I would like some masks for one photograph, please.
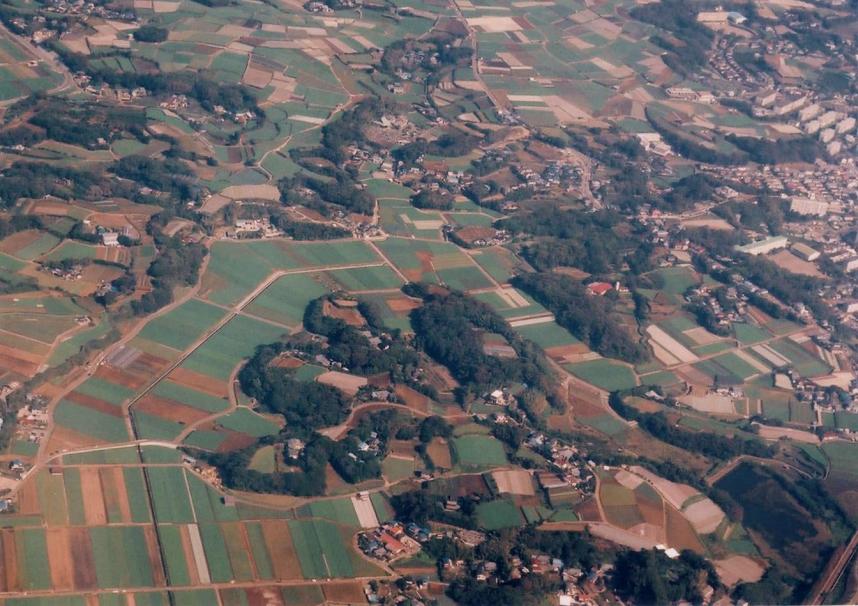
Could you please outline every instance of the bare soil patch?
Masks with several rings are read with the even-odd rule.
[[[531,496],[535,495],[532,477],[530,473],[524,470],[503,470],[492,472],[492,476],[498,488],[499,492],[503,493],[526,496]]]
[[[288,525],[283,520],[265,520],[261,522],[267,548],[274,571],[275,577],[282,580],[303,579],[299,560],[294,548]]]
[[[46,538],[48,557],[50,565],[52,585],[55,590],[74,590],[74,563],[70,557],[70,542],[68,533],[66,528],[51,528],[46,531]]]
[[[444,469],[452,469],[452,459],[448,443],[445,439],[436,436],[430,443],[427,448],[427,453],[436,467]]]
[[[88,526],[94,526],[105,525],[108,521],[98,469],[94,467],[80,467],[81,489],[83,498],[85,519]]]

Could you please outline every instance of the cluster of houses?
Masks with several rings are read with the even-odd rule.
[[[429,529],[425,528],[413,523],[405,524],[395,521],[385,523],[374,529],[361,532],[358,536],[358,546],[365,555],[384,561],[391,561],[416,554],[420,551],[420,544],[426,542],[431,538]]]

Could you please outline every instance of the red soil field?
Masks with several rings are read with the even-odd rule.
[[[279,520],[264,520],[261,522],[268,552],[274,571],[275,577],[284,580],[303,578],[298,557],[294,549],[290,533],[286,522]]]

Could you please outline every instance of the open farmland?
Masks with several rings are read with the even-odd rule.
[[[454,454],[454,459],[457,464],[465,468],[474,467],[486,467],[504,465],[507,461],[502,445],[493,437],[481,435],[463,435],[452,439],[452,446]]]
[[[85,456],[68,456],[24,484],[23,512],[0,515],[0,556],[5,572],[0,577],[0,598],[9,592],[39,590],[63,591],[69,601],[84,593],[108,596],[113,591],[178,586],[205,586],[215,582],[259,582],[383,574],[352,551],[349,536],[359,524],[353,500],[316,504],[306,513],[314,519],[285,521],[281,518],[290,512],[224,503],[221,493],[178,464],[137,467],[121,450],[105,450]],[[370,514],[375,525],[375,498],[359,520],[363,521]],[[383,515],[388,515],[383,499],[378,505]],[[148,490],[155,510],[148,510]]]

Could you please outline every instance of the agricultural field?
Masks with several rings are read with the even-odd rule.
[[[374,498],[359,518],[351,499],[314,504],[306,513],[309,519],[285,520],[290,511],[255,507],[244,503],[224,503],[223,495],[179,463],[140,467],[134,451],[121,449],[69,456],[24,482],[20,512],[0,515],[1,555],[5,574],[0,575],[0,592],[47,590],[94,593],[176,586],[199,586],[236,581],[255,582],[350,577],[382,573],[351,550],[350,538],[362,522],[377,525],[376,512],[386,520],[391,511],[384,497]],[[150,489],[153,510],[148,507]]]
[[[504,465],[507,460],[502,444],[493,437],[482,435],[459,435],[452,440],[452,445],[455,463],[464,468],[486,467]]]

